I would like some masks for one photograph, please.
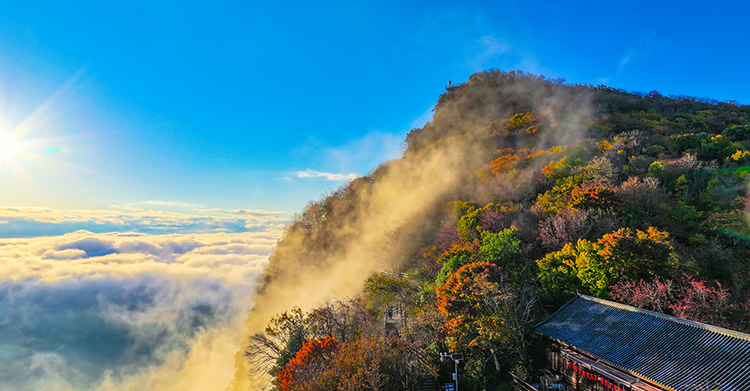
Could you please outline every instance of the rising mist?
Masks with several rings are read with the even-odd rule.
[[[327,299],[353,296],[361,292],[364,280],[373,273],[382,269],[400,270],[435,230],[434,217],[441,203],[466,196],[504,192],[512,197],[531,176],[518,174],[514,182],[480,181],[475,172],[502,148],[528,148],[533,150],[576,141],[585,135],[585,123],[590,119],[592,94],[588,89],[565,86],[561,80],[550,80],[530,75],[489,71],[473,75],[467,83],[450,87],[438,100],[433,119],[422,128],[412,130],[407,137],[403,157],[385,163],[366,176],[354,180],[337,190],[308,205],[287,228],[264,274],[263,281],[253,299],[255,305],[246,322],[247,336],[263,331],[271,316],[297,306],[307,310]],[[543,123],[555,131],[534,136],[498,137],[493,124],[516,112],[539,112]],[[233,390],[262,389],[267,382],[267,375],[250,368],[241,350],[236,359],[238,369]]]

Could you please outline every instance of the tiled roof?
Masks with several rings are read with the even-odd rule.
[[[668,389],[679,391],[750,391],[750,335],[592,297],[578,295],[545,320],[535,326],[536,330],[610,365]]]

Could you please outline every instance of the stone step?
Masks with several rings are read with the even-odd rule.
[[[420,380],[420,391],[440,391],[440,387],[438,382],[435,378],[427,376],[423,376]]]

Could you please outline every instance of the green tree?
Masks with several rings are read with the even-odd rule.
[[[403,312],[416,301],[415,298],[419,291],[419,287],[408,279],[407,275],[398,273],[381,272],[370,275],[365,282],[364,291],[379,297],[385,306],[394,306]],[[400,315],[405,315],[405,312]]]
[[[573,294],[584,289],[578,275],[576,262],[581,248],[590,242],[584,239],[580,239],[577,245],[570,243],[565,244],[561,250],[547,254],[545,257],[536,261],[539,269],[539,279],[542,286],[545,290],[548,297],[559,297],[561,293]]]
[[[522,257],[521,242],[517,235],[517,230],[513,227],[496,233],[485,231],[481,231],[481,245],[479,249],[479,258],[500,266],[505,266],[519,262]]]
[[[447,279],[461,267],[475,261],[477,254],[477,243],[473,242],[469,244],[455,245],[449,250],[442,254],[438,260],[443,265],[438,273],[435,283],[438,287],[443,285]]]
[[[539,269],[539,279],[548,292],[565,292],[572,293],[580,290],[599,297],[607,297],[609,288],[622,279],[629,280],[665,278],[677,265],[677,255],[668,241],[668,233],[649,227],[646,232],[638,230],[634,232],[628,228],[623,228],[610,234],[605,235],[595,243],[581,239],[574,247],[570,242],[560,251],[548,254],[537,262]]]
[[[482,208],[477,208],[470,211],[459,219],[457,227],[458,234],[467,242],[470,242],[474,240],[479,239],[480,235],[479,229],[481,222],[480,220],[482,211]]]

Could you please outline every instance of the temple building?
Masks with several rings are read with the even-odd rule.
[[[516,390],[545,390],[650,391],[664,390],[681,391],[750,391],[750,335],[693,321],[579,294],[544,321],[535,326],[536,330],[551,339],[551,347],[548,353],[549,365],[534,384],[524,379],[516,378]]]

